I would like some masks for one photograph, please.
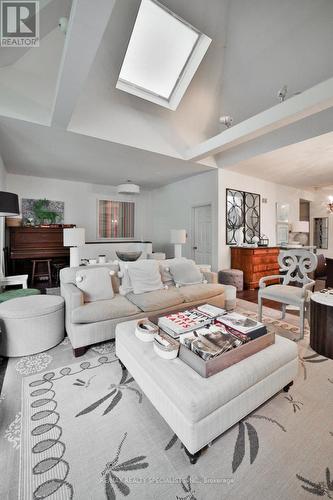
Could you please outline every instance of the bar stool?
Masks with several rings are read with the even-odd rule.
[[[31,261],[32,263],[32,285],[34,285],[35,281],[36,278],[40,278],[47,277],[49,281],[50,284],[52,284],[51,267],[51,259],[35,259]]]
[[[53,278],[53,283],[55,287],[59,286],[60,282],[60,270],[66,267],[68,267],[68,264],[65,262],[52,262]]]

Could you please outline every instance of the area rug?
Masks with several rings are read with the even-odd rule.
[[[308,334],[299,342],[300,370],[296,381],[288,394],[281,392],[215,441],[202,455],[196,465],[191,465],[179,441],[136,384],[129,373],[122,371],[115,356],[113,341],[92,347],[83,358],[74,360],[68,338],[53,350],[33,356],[9,360],[0,399],[0,498],[13,499],[118,499],[131,498],[141,500],[172,499],[179,500],[264,499],[295,500],[319,496],[333,498],[333,484],[331,474],[333,470],[333,361],[316,354],[308,346]],[[264,319],[268,326],[290,338],[298,337],[297,317],[289,315],[281,322],[279,312],[264,308]],[[257,311],[255,305],[240,300],[236,309],[253,317]]]

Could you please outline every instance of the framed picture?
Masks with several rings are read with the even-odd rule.
[[[279,221],[276,225],[276,244],[279,245],[283,244],[284,243],[288,243],[289,237],[289,227],[288,223],[279,223]]]
[[[276,203],[276,221],[279,222],[288,223],[289,221],[289,208],[290,208],[289,204],[285,203]]]
[[[105,200],[101,199],[97,201],[97,239],[134,239],[134,224],[135,202],[125,202],[113,200]]]

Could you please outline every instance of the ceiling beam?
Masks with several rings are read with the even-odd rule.
[[[76,103],[93,62],[114,6],[116,0],[100,0],[97,2],[90,0],[73,0],[71,12],[58,78],[51,119],[51,125],[67,128],[71,119]]]
[[[184,159],[188,160],[197,161],[201,160],[209,156],[217,154],[286,126],[312,115],[320,112],[333,106],[333,78],[331,78],[287,100],[252,117],[189,149],[185,153]]]

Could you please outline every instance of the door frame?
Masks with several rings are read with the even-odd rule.
[[[210,207],[211,215],[211,222],[213,225],[213,210],[212,203],[213,202],[209,201],[206,203],[199,203],[191,206],[191,235],[190,239],[191,249],[190,253],[191,257],[190,258],[195,261],[195,251],[193,247],[194,246],[195,236],[195,209],[202,207],[206,207],[208,206]],[[212,245],[211,260],[210,264],[212,265],[213,255],[213,231],[212,233]],[[213,226],[212,229],[213,230]]]

